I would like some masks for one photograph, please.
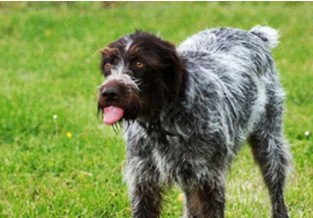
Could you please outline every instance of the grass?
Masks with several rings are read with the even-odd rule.
[[[0,7],[0,193],[0,217],[130,217],[130,209],[126,186],[122,179],[122,172],[125,162],[124,143],[120,135],[115,135],[111,129],[102,125],[96,116],[96,87],[103,81],[99,69],[99,60],[98,49],[115,39],[138,28],[160,34],[166,39],[178,44],[188,36],[208,27],[229,26],[248,29],[258,24],[271,26],[281,31],[281,43],[273,52],[283,85],[287,92],[287,110],[285,118],[285,130],[294,158],[294,165],[287,182],[286,193],[286,201],[292,217],[313,217],[313,112],[313,31],[312,27],[313,15],[313,6],[312,2],[302,3],[267,2],[263,3],[205,3],[185,3],[177,2],[157,3],[112,3],[104,5],[96,2],[57,3],[47,2],[37,3],[17,2],[13,3],[1,2]],[[226,217],[270,217],[270,202],[259,171],[254,162],[247,145],[236,159],[230,171],[227,187],[227,200]],[[174,189],[165,194],[163,217],[180,217],[183,204],[180,200],[180,190]],[[304,131],[310,131],[311,136],[305,137]]]

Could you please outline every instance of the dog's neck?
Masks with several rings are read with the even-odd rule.
[[[174,130],[175,128],[172,127],[172,121],[170,120],[177,112],[177,108],[181,107],[179,102],[181,102],[183,98],[179,98],[179,100],[175,102],[169,103],[166,107],[162,109],[158,116],[153,119],[146,119],[140,118],[136,119],[137,123],[144,129],[148,136],[152,137],[156,136],[160,138],[175,137],[183,138],[179,133]]]
[[[148,136],[154,133],[160,133],[164,136],[176,136],[176,133],[171,132],[165,129],[160,120],[156,120],[153,122],[148,122],[150,123],[139,121],[138,120],[139,125],[146,130]]]

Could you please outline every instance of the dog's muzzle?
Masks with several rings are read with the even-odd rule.
[[[111,125],[116,123],[122,119],[124,114],[124,109],[123,109],[119,106],[119,102],[121,98],[122,92],[121,88],[119,84],[115,82],[111,82],[103,85],[100,87],[99,92],[98,102],[99,108],[101,108],[103,112],[103,122],[106,124]]]

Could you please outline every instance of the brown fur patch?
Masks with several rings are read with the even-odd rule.
[[[119,53],[118,48],[105,47],[105,48],[100,51],[102,55],[109,56],[114,56],[118,54]]]

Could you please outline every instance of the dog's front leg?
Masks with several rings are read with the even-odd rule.
[[[142,156],[137,154],[133,154],[129,153],[127,162],[126,171],[126,179],[128,187],[128,190],[132,208],[132,216],[135,218],[155,218],[159,217],[161,208],[162,189],[159,180],[159,173],[157,169],[154,165],[149,156]]]
[[[193,189],[185,189],[185,193],[184,218],[224,218],[225,196],[224,184],[219,183],[212,186],[212,185],[205,184]]]
[[[160,188],[157,187],[147,183],[138,183],[132,188],[132,192],[130,194],[131,201],[132,207],[132,216],[135,218],[157,218],[160,216],[161,204],[161,192]]]

